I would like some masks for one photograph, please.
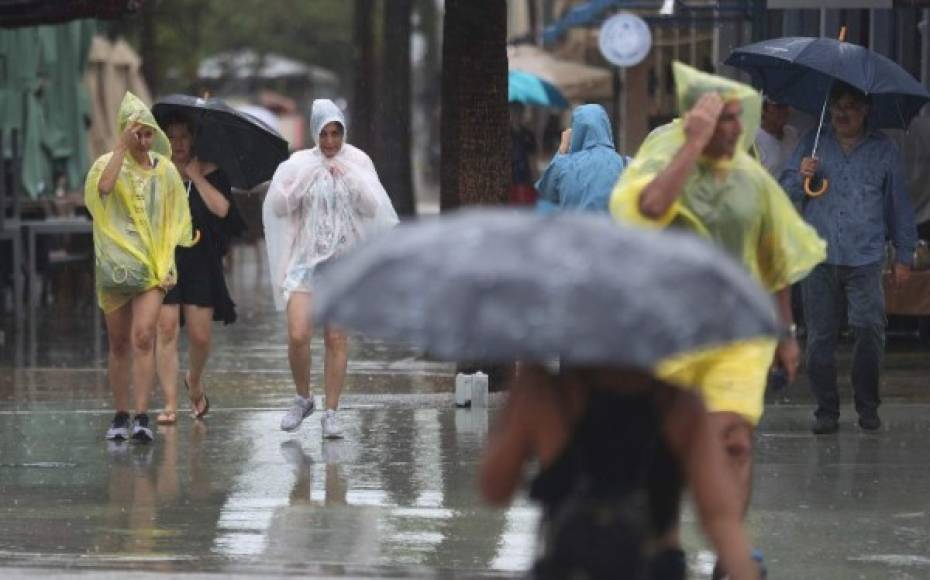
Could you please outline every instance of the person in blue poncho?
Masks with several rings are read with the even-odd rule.
[[[563,133],[560,148],[536,186],[539,193],[537,210],[544,213],[560,210],[570,210],[607,212],[610,195],[625,166],[625,161],[615,150],[609,117],[601,105],[587,104],[575,108],[572,115],[572,127]]]

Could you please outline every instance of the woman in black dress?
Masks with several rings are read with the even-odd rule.
[[[200,418],[207,414],[210,404],[203,386],[202,379],[210,350],[213,321],[234,322],[236,318],[235,305],[230,297],[224,276],[222,261],[228,247],[229,237],[245,227],[231,199],[230,184],[225,174],[213,164],[198,160],[193,153],[195,126],[187,117],[178,116],[167,120],[163,125],[172,146],[172,160],[183,178],[187,189],[194,231],[199,231],[199,241],[192,247],[177,251],[178,283],[165,297],[158,321],[157,356],[158,375],[165,395],[165,409],[158,419],[159,424],[172,424],[176,422],[179,361],[178,352],[179,331],[182,321],[188,326],[189,369],[184,378],[193,417]]]

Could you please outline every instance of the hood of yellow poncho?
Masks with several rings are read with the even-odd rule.
[[[692,108],[702,95],[712,92],[719,94],[725,102],[739,101],[743,107],[740,118],[742,129],[738,147],[735,155],[745,154],[752,147],[757,130],[761,124],[762,96],[751,87],[743,83],[704,72],[677,61],[673,63],[673,74],[679,111],[682,115]],[[701,161],[718,167],[730,165],[731,159],[711,160],[706,158]],[[683,131],[679,119],[676,123],[679,131]]]
[[[150,110],[141,99],[132,93],[127,91],[122,100],[117,115],[119,135],[134,121],[152,129],[155,133],[151,150],[166,157],[171,158],[171,146],[167,136],[159,126]]]

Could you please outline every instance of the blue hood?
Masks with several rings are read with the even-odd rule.
[[[600,146],[613,149],[614,145],[612,131],[608,115],[604,108],[600,105],[592,104],[585,104],[574,109],[572,116],[572,139],[570,153],[574,153]]]
[[[574,210],[606,212],[611,193],[625,166],[625,161],[615,152],[609,116],[601,105],[588,104],[577,107],[572,114],[572,140],[569,154],[556,154],[536,186],[539,192],[538,211],[546,213],[557,210]]]

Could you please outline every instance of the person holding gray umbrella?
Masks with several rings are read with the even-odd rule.
[[[829,434],[838,431],[840,414],[835,353],[840,326],[838,314],[844,299],[848,306],[848,321],[855,337],[851,375],[858,425],[865,431],[877,431],[881,426],[879,414],[879,378],[884,346],[885,306],[882,281],[886,238],[890,238],[895,248],[895,258],[892,268],[894,285],[900,286],[907,282],[916,243],[916,227],[901,156],[894,142],[869,124],[870,98],[845,82],[836,81],[830,93],[829,102],[830,126],[808,134],[799,144],[781,177],[781,183],[801,209],[804,217],[827,242],[827,261],[817,266],[801,284],[807,334],[806,370],[817,402],[811,429],[815,435]],[[824,193],[811,192],[804,184],[807,179],[820,180],[830,184]],[[818,133],[817,158],[811,155]]]
[[[314,320],[417,346],[436,359],[496,363],[519,360],[525,363],[489,442],[480,476],[482,494],[494,504],[509,501],[531,459],[538,458],[543,468],[530,493],[545,508],[539,536],[543,550],[535,572],[541,578],[662,578],[651,555],[669,544],[664,533],[677,512],[683,481],[692,486],[703,526],[734,578],[758,578],[742,525],[740,505],[699,398],[651,377],[657,362],[675,354],[750,339],[771,338],[778,330],[773,302],[744,271],[713,246],[693,236],[618,227],[601,213],[562,212],[545,216],[518,210],[473,209],[400,226],[372,243],[364,244],[319,274],[314,292]],[[557,357],[562,375],[554,376],[539,366]],[[679,559],[680,577],[684,577],[684,558]]]
[[[281,420],[280,426],[283,431],[294,431],[316,409],[310,384],[310,342],[313,331],[311,305],[318,272],[323,266],[345,255],[355,244],[396,224],[399,220],[390,200],[379,180],[373,163],[363,151],[345,142],[348,127],[343,113],[330,99],[318,99],[313,102],[310,124],[317,147],[296,152],[276,170],[263,205],[263,218],[273,294],[276,307],[287,312],[288,338],[288,358],[297,393],[293,403]],[[336,326],[324,325],[324,383],[326,412],[322,418],[324,438],[341,438],[344,430],[336,413],[347,370],[348,354],[347,335]]]

